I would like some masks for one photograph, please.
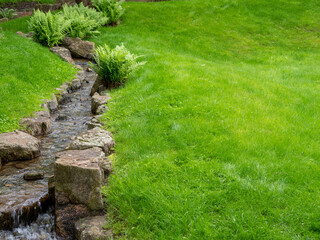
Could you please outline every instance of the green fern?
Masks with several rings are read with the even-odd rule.
[[[2,9],[0,7],[0,18],[6,18],[11,19],[15,16],[17,15],[14,9],[10,9],[6,8]]]
[[[136,62],[139,57],[129,52],[123,45],[117,46],[112,50],[108,45],[103,45],[105,46],[100,46],[96,48],[96,54],[95,59],[97,65],[91,64],[92,68],[94,69],[101,79],[103,79],[106,83],[108,85],[122,84],[130,74],[134,72],[137,68],[146,62]]]
[[[71,37],[78,37],[83,38],[89,35],[93,35],[99,33],[97,30],[99,27],[106,24],[108,20],[103,14],[98,12],[94,9],[86,7],[81,2],[79,5],[75,4],[74,6],[69,6],[65,4],[60,14],[66,21],[70,21],[70,24],[67,30],[67,35]]]
[[[113,25],[118,23],[118,21],[123,14],[124,12],[124,8],[123,10],[122,3],[125,1],[123,0],[119,1],[115,0],[93,0],[93,5],[98,11],[103,13],[106,18],[107,16],[108,20],[107,24],[111,24]]]
[[[30,19],[28,23],[29,23],[29,28],[34,34],[33,36],[34,40],[45,46],[51,47],[60,44],[63,39],[66,35],[68,29],[70,25],[70,21],[66,21],[62,16],[58,15],[54,15],[49,11],[48,13],[44,13],[39,10],[35,10],[33,15]]]

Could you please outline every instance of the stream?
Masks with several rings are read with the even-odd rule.
[[[90,121],[92,117],[91,110],[91,102],[90,91],[94,81],[95,73],[84,71],[85,78],[80,89],[69,94],[71,96],[65,104],[59,105],[58,111],[51,116],[53,132],[41,138],[41,152],[40,157],[29,161],[19,161],[6,163],[0,171],[0,218],[6,214],[13,222],[13,230],[0,230],[0,240],[5,239],[31,240],[36,239],[48,239],[52,240],[59,239],[55,234],[54,229],[54,220],[52,203],[48,203],[48,178],[53,174],[55,158],[56,153],[63,150],[70,144],[74,137],[87,130],[86,122]],[[24,181],[23,174],[33,170],[42,171],[45,179],[33,181]],[[76,64],[81,66],[85,70],[88,66],[87,60],[75,59]],[[33,218],[29,219],[32,214]]]

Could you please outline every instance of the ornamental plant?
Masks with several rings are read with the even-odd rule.
[[[92,68],[94,69],[99,76],[105,83],[107,87],[111,87],[118,86],[124,83],[129,76],[131,74],[139,67],[145,64],[145,62],[139,62],[136,60],[140,57],[129,52],[123,45],[117,46],[112,50],[108,45],[103,45],[105,46],[100,46],[96,48],[96,52],[95,57],[96,65],[91,63]]]
[[[10,9],[6,8],[2,9],[0,7],[0,18],[6,18],[11,19],[15,16],[17,15],[14,9]]]
[[[29,28],[33,33],[33,39],[41,44],[45,46],[51,47],[60,44],[67,33],[67,30],[70,26],[70,21],[66,21],[61,15],[53,15],[50,11],[46,13],[39,10],[35,10],[33,15],[30,19],[28,23],[29,23]]]
[[[63,17],[65,21],[69,21],[71,23],[67,29],[67,35],[71,37],[77,37],[84,38],[89,35],[99,34],[98,30],[97,32],[98,27],[105,25],[107,23],[108,19],[101,13],[92,8],[85,7],[82,3],[72,6],[64,5],[62,10],[59,14]]]
[[[123,15],[124,11],[122,4],[125,1],[123,0],[120,1],[116,0],[93,0],[93,5],[98,11],[103,13],[106,18],[107,16],[108,20],[107,24],[114,25],[118,24],[118,22],[121,16]]]

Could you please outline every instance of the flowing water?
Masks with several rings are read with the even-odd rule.
[[[11,162],[5,165],[0,171],[0,219],[6,215],[13,225],[13,231],[0,231],[0,239],[21,239],[25,240],[38,239],[57,239],[54,233],[53,216],[52,212],[48,211],[48,177],[53,175],[53,168],[56,153],[65,149],[71,142],[74,137],[88,129],[86,123],[90,120],[92,116],[90,111],[91,107],[91,99],[89,95],[94,79],[95,73],[85,72],[85,81],[83,81],[81,89],[71,93],[68,102],[59,106],[58,110],[51,118],[53,131],[49,134],[41,139],[41,154],[39,158],[28,161],[18,162]],[[25,173],[33,170],[42,171],[45,175],[44,179],[35,181],[26,181],[22,178]],[[76,63],[86,69],[87,65],[86,61],[76,59]],[[35,219],[34,215],[39,217]],[[37,220],[32,222],[29,221]]]

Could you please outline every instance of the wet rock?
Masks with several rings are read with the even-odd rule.
[[[46,118],[50,118],[50,114],[46,111],[39,111],[34,113],[35,117],[42,118],[40,117]]]
[[[75,79],[73,80],[72,81],[71,86],[72,90],[76,90],[80,88],[81,88],[81,80],[79,79]]]
[[[75,64],[74,60],[73,60],[70,52],[67,48],[61,47],[54,47],[50,48],[50,51],[57,55],[62,59],[67,62],[72,63],[70,64]]]
[[[56,234],[64,239],[73,239],[74,233],[74,225],[80,218],[84,218],[85,217],[90,216],[90,212],[86,206],[79,204],[69,204],[62,206],[56,205],[55,212],[55,228]]]
[[[105,105],[111,98],[109,94],[105,96],[101,96],[97,93],[96,93],[92,96],[91,103],[91,112],[94,114],[101,114],[101,111],[100,113],[97,113],[98,107],[102,105]],[[100,109],[100,112],[101,110],[103,111],[104,109]]]
[[[25,181],[26,180],[28,181],[33,180],[37,180],[42,179],[44,178],[44,174],[42,172],[36,171],[33,171],[25,173],[23,177]]]
[[[2,163],[4,162],[22,160],[29,160],[38,157],[40,152],[40,141],[36,138],[26,133],[19,131],[13,132],[0,134],[0,158]]]
[[[92,42],[88,41],[84,41],[79,38],[77,38],[65,37],[62,44],[63,44],[63,46],[69,49],[72,55],[72,56],[77,57],[86,58],[92,60],[93,60],[93,55],[95,47],[95,44]]]
[[[56,118],[55,120],[58,121],[64,121],[68,119],[68,116],[67,115],[59,114]]]
[[[103,228],[106,222],[106,217],[104,216],[96,216],[92,217],[89,217],[81,219],[75,223],[75,239],[80,240],[94,240],[98,239],[103,240],[107,240],[112,238],[112,231],[110,230],[104,230]]]
[[[83,204],[90,210],[102,210],[104,207],[102,198],[101,187],[104,176],[101,168],[101,164],[104,160],[105,156],[104,152],[99,148],[93,148],[85,150],[73,150],[61,152],[56,155],[57,159],[54,166],[55,186],[55,195],[62,193],[67,196],[71,204]]]
[[[55,197],[55,184],[54,175],[53,175],[49,177],[48,180],[48,193],[50,198],[54,199]]]
[[[38,136],[45,135],[51,132],[52,131],[52,127],[50,118],[42,117],[32,117],[28,118],[23,118],[20,122],[20,126],[25,128],[28,133],[34,136]]]
[[[90,96],[92,96],[96,93],[98,92],[99,93],[104,90],[106,90],[105,84],[103,80],[99,77],[96,77],[95,81],[91,89]]]
[[[96,127],[85,132],[76,137],[73,142],[69,145],[68,149],[73,150],[82,150],[97,147],[101,148],[107,155],[111,150],[114,147],[115,143],[112,138],[110,133],[107,131]]]
[[[88,130],[92,129],[97,127],[100,128],[103,126],[99,123],[88,122],[87,124]]]
[[[88,72],[92,72],[93,71],[92,68],[88,67],[87,67],[86,71]]]

